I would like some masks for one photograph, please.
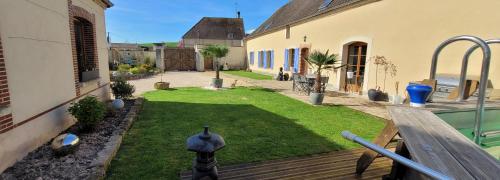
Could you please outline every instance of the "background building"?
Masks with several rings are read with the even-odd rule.
[[[213,44],[226,45],[229,49],[229,54],[221,60],[221,64],[227,63],[231,69],[244,69],[246,64],[245,61],[245,49],[243,39],[245,36],[245,32],[242,18],[222,18],[204,17],[185,34],[183,36],[180,44],[184,47],[191,47],[195,49],[196,55],[196,62],[197,70],[213,69],[212,60],[205,60],[198,51],[207,45]]]

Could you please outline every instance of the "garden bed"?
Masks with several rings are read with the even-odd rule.
[[[137,74],[133,74],[117,75],[119,76],[112,75],[111,78],[112,81],[115,81],[120,78],[124,78],[126,80],[135,80],[139,79],[148,78],[156,75],[160,73],[157,72],[147,72],[149,73]]]
[[[120,111],[113,114],[109,113],[101,123],[96,127],[94,131],[87,133],[78,133],[78,128],[74,125],[64,132],[77,134],[80,139],[80,144],[74,153],[65,156],[59,157],[54,154],[50,146],[51,141],[43,145],[34,151],[30,153],[24,158],[13,166],[7,169],[0,177],[0,179],[92,179],[98,179],[103,177],[106,168],[121,143],[122,135],[130,126],[142,104],[142,99],[130,100],[125,101],[125,107]]]

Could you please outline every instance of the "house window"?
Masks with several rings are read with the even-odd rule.
[[[295,53],[296,49],[289,49],[288,54],[289,52],[288,57],[289,67],[293,67],[294,67]],[[290,68],[292,69],[294,68]]]
[[[76,50],[78,69],[78,76],[80,82],[84,82],[99,78],[98,77],[97,62],[96,56],[97,58],[95,43],[94,31],[92,23],[82,18],[74,17],[74,31]]]
[[[290,39],[290,27],[288,24],[286,27],[286,39]]]
[[[228,36],[227,34],[228,39],[234,39],[234,33],[228,33]]]
[[[325,9],[326,8],[331,4],[332,0],[323,0],[323,2],[318,9],[321,10]]]

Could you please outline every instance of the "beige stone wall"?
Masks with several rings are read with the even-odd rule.
[[[4,50],[11,102],[11,106],[9,110],[12,114],[15,128],[0,135],[0,172],[40,145],[49,140],[74,122],[66,110],[67,106],[66,102],[75,98],[76,94],[74,79],[71,43],[69,28],[68,4],[66,0],[9,0],[0,2],[0,33]],[[109,78],[104,19],[104,9],[90,0],[73,0],[73,4],[79,6],[96,15],[97,42],[100,72],[100,79],[82,84],[81,94],[91,93],[105,99],[109,99],[109,88],[105,85],[109,82]]]
[[[256,71],[275,74],[284,62],[284,48],[296,48],[303,44],[304,36],[308,36],[306,44],[310,45],[312,50],[329,50],[338,54],[342,57],[344,45],[357,41],[368,43],[368,57],[382,54],[398,66],[398,74],[396,78],[387,77],[386,90],[391,94],[395,92],[394,81],[401,81],[400,94],[409,81],[420,80],[428,78],[430,69],[431,59],[434,49],[442,42],[451,37],[464,34],[473,35],[486,39],[495,38],[500,38],[500,14],[497,9],[500,5],[500,1],[494,0],[475,1],[461,0],[422,0],[418,1],[410,0],[381,0],[360,7],[348,9],[343,11],[322,16],[306,23],[291,24],[291,39],[286,39],[284,29],[256,38],[247,40],[247,52],[263,50],[275,50],[275,68],[271,70],[258,68],[256,62],[251,68]],[[459,74],[462,56],[471,43],[465,42],[460,42],[451,45],[442,52],[438,67],[437,73]],[[492,61],[490,75],[494,88],[500,89],[500,45],[492,45]],[[375,67],[370,61],[366,70],[364,90],[375,87]],[[481,56],[476,53],[471,59],[469,70],[471,75],[479,75]],[[340,71],[329,71],[330,84],[339,89]],[[379,70],[379,85],[382,86],[383,71]]]
[[[229,51],[226,57],[219,59],[220,66],[221,65],[225,65],[223,64],[227,63],[230,69],[233,70],[238,70],[246,68],[245,63],[245,48],[243,47],[228,47]],[[196,66],[198,71],[204,71],[204,59],[200,52],[200,51],[205,47],[201,45],[199,46],[195,46],[196,56]]]

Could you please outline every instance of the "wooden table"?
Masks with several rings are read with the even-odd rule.
[[[392,121],[389,121],[380,136],[375,139],[374,144],[385,147],[396,134],[400,135],[404,142],[404,146],[412,160],[451,177],[457,179],[496,179],[500,178],[500,162],[464,136],[451,126],[442,120],[430,111],[426,110],[406,107],[390,107],[389,110]],[[371,163],[378,155],[375,151],[367,150],[358,161],[356,173],[361,174]],[[405,175],[411,175],[411,178],[428,178],[413,171],[411,171]],[[397,173],[393,170],[393,175]]]

